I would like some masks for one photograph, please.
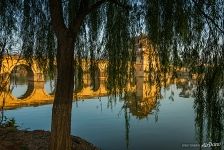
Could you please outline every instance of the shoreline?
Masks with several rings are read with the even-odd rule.
[[[0,128],[0,149],[3,150],[47,150],[48,148],[50,133],[50,131],[38,130],[29,131],[17,129],[13,127],[9,127],[5,128]],[[72,150],[101,150],[91,143],[79,137],[71,135],[72,141]]]

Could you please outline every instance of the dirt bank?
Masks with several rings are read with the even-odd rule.
[[[41,130],[28,131],[22,130],[18,130],[14,128],[0,128],[0,150],[47,150],[48,148],[49,139],[50,135],[50,132]],[[100,150],[92,144],[80,138],[81,137],[72,136],[72,150]]]

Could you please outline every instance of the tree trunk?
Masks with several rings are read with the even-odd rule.
[[[52,150],[71,150],[71,135],[70,137],[71,129],[71,118],[72,102],[73,98],[74,78],[74,38],[70,37],[69,33],[65,33],[65,34],[58,38],[57,60],[57,80],[56,91],[52,110],[52,114],[51,133],[49,149]]]

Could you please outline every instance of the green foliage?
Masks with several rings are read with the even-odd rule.
[[[147,35],[158,50],[160,61],[164,68],[167,68],[170,64],[179,65],[186,63],[190,65],[197,63],[213,63],[213,55],[217,55],[216,61],[222,62],[223,56],[222,43],[224,30],[222,25],[224,16],[223,10],[224,4],[223,0],[208,0],[204,1],[186,0],[187,1],[179,0],[140,0],[136,1],[126,0],[108,0],[103,3],[93,10],[86,14],[81,25],[75,44],[75,59],[79,58],[79,63],[81,58],[90,58],[93,64],[94,60],[103,59],[109,59],[110,65],[119,67],[107,70],[110,72],[128,70],[126,65],[128,61],[133,60],[136,56],[135,50],[133,44],[134,39],[141,35]],[[14,45],[9,41],[16,40],[21,36],[20,43],[23,56],[30,62],[32,62],[31,55],[39,61],[40,66],[44,66],[43,69],[49,70],[53,71],[53,65],[55,61],[57,43],[52,27],[49,9],[49,4],[47,0],[26,0],[15,1],[7,0],[0,3],[1,10],[0,23],[0,48],[6,42],[8,48]],[[71,30],[75,23],[74,21],[85,9],[90,8],[99,1],[91,0],[86,1],[76,0],[69,0],[67,1],[61,1],[64,23],[67,28]],[[120,78],[120,76],[114,76],[109,79],[116,78]],[[210,59],[203,59],[204,55]],[[124,73],[121,75],[123,78]]]
[[[10,127],[17,128],[18,126],[16,123],[15,119],[13,118],[7,118],[5,115],[0,123],[0,127],[3,128],[5,128]]]
[[[53,22],[49,11],[52,6],[49,5],[48,0],[0,0],[0,54],[5,53],[3,50],[7,49],[19,43],[23,55],[32,64],[32,58],[36,58],[41,66],[48,71],[54,72],[55,57],[61,54],[56,52],[58,41],[68,39],[67,35],[74,36],[74,49],[71,54],[74,54],[75,66],[74,64],[76,90],[81,90],[83,86],[83,81],[82,77],[84,73],[81,67],[83,59],[90,60],[91,64],[89,68],[92,82],[95,82],[97,60],[103,59],[108,61],[107,71],[108,81],[107,86],[111,93],[122,95],[129,80],[133,80],[134,72],[134,65],[136,57],[136,39],[145,35],[150,40],[157,51],[160,63],[165,76],[168,71],[170,66],[174,68],[181,66],[190,68],[198,73],[204,73],[205,77],[200,82],[196,92],[197,96],[195,102],[196,120],[196,125],[201,136],[203,132],[204,117],[208,120],[209,137],[215,140],[219,139],[221,131],[223,131],[223,106],[223,99],[220,98],[219,92],[223,87],[224,53],[224,29],[223,25],[224,11],[224,0],[115,0],[58,0],[62,14],[63,26],[70,34],[65,34],[59,38],[58,34],[62,32],[52,28]],[[15,126],[15,119],[8,119],[3,126]],[[75,32],[73,27],[80,24],[80,28]],[[129,126],[127,123],[127,131]],[[200,142],[202,141],[200,136]]]
[[[84,73],[81,67],[82,66],[76,65],[74,66],[76,67],[75,70],[76,70],[75,75],[75,80],[74,78],[75,82],[75,92],[77,92],[77,93],[81,91],[82,90],[84,85],[83,84],[83,77]]]
[[[146,8],[146,14],[145,18],[146,22],[146,28],[149,36],[155,45],[156,44],[160,54],[160,60],[163,65],[166,66],[173,63],[187,63],[190,67],[196,63],[208,63],[207,60],[202,58],[202,54],[204,54],[211,60],[213,59],[208,57],[215,54],[214,50],[224,43],[214,43],[211,48],[208,43],[212,43],[212,41],[216,41],[221,38],[223,40],[224,31],[220,24],[223,17],[223,6],[224,1],[201,1],[189,0],[185,1],[179,0],[167,0],[163,1],[155,0],[149,0],[145,2]],[[218,49],[218,55],[222,55],[221,48]],[[207,50],[209,46],[209,55]]]
[[[13,51],[12,50],[11,47],[16,45],[19,39],[14,37],[15,34],[18,34],[18,30],[19,30],[17,22],[18,21],[17,18],[18,18],[20,14],[19,10],[21,5],[21,1],[3,0],[1,0],[0,3],[0,54],[6,54]]]
[[[115,7],[111,4],[108,5],[107,15],[108,21],[107,19],[106,34],[107,32],[106,37],[107,42],[106,44],[106,48],[108,52],[108,58],[109,62],[108,71],[108,88],[112,91],[117,89],[117,88],[122,91],[122,90],[125,86],[128,79],[128,72],[127,74],[128,68],[128,61],[130,61],[131,56],[130,58],[129,42],[131,38],[130,36],[129,23],[129,18],[126,17],[128,14],[119,7]],[[117,26],[121,26],[118,29]]]
[[[79,91],[82,87],[82,72],[79,68],[82,64],[82,59],[90,60],[91,64],[89,68],[92,82],[94,82],[96,73],[92,70],[97,66],[96,61],[103,59],[109,62],[107,69],[108,82],[107,85],[109,90],[116,93],[118,91],[123,92],[124,88],[129,80],[133,80],[134,72],[134,64],[136,57],[136,39],[144,35],[149,39],[157,50],[161,68],[164,74],[170,70],[169,67],[173,66],[174,70],[178,66],[182,66],[191,68],[195,68],[204,64],[211,65],[217,64],[223,67],[224,57],[223,43],[224,35],[223,22],[224,0],[207,0],[203,1],[189,0],[112,0],[102,1],[103,3],[94,8],[93,6],[101,1],[98,0],[67,0],[60,2],[64,26],[72,33],[77,22],[81,20],[82,22],[78,32],[73,33],[78,35],[74,42],[74,54],[75,64],[74,68],[76,76],[75,82],[79,85]],[[6,49],[13,45],[10,41],[21,38],[18,42],[23,56],[32,64],[32,58],[37,59],[41,68],[53,76],[55,73],[55,62],[57,45],[57,41],[50,14],[50,6],[48,0],[20,0],[16,1],[6,0],[0,3],[1,10],[0,23],[0,49],[6,44]],[[205,72],[205,69],[200,69],[201,72]],[[87,11],[90,7],[92,11]]]
[[[215,66],[207,69],[206,68],[206,72],[204,80],[199,80],[199,82],[196,90],[195,95],[194,107],[196,115],[195,118],[195,128],[196,126],[197,139],[200,144],[203,144],[204,141],[210,141],[219,143],[223,139],[224,121],[224,104],[223,94],[224,76],[223,68],[222,68]]]

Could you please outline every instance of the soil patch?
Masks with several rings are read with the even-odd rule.
[[[19,130],[15,128],[0,128],[0,150],[47,150],[48,148],[50,133],[49,131],[38,130],[30,131],[23,130]],[[83,139],[79,138],[81,137],[72,136],[72,150],[98,150],[100,149]]]

